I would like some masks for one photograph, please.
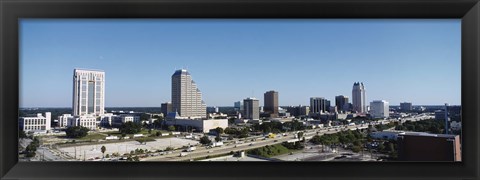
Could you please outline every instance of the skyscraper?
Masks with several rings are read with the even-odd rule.
[[[105,98],[105,72],[100,70],[92,70],[78,69],[74,69],[73,80],[73,100],[72,98],[73,114],[75,116],[80,116],[89,114],[100,115],[104,114]]]
[[[161,106],[161,111],[164,117],[165,117],[169,114],[168,113],[172,112],[172,103],[170,102],[164,102],[166,103],[162,103]]]
[[[370,104],[370,115],[374,118],[388,118],[389,116],[389,104],[387,101],[383,100],[379,100],[375,101],[372,101]]]
[[[259,110],[260,112],[259,105],[259,100],[255,98],[247,98],[243,100],[244,107],[244,111],[245,111],[244,115],[245,119],[248,119],[255,120],[259,119]]]
[[[363,84],[364,83],[355,82],[357,83],[354,83],[352,91],[352,97],[353,111],[355,111],[359,113],[365,113],[366,111],[366,101],[365,88]]]
[[[197,87],[196,83],[192,80],[190,73],[185,69],[176,70],[172,77],[172,111],[177,112],[181,116],[185,117],[189,117],[206,118],[206,106],[202,99],[202,94]]]
[[[400,107],[402,111],[412,111],[413,107],[412,109],[412,103],[410,102],[402,102],[404,103],[400,103]]]
[[[310,112],[313,113],[323,113],[330,110],[330,101],[322,97],[311,97],[310,100]]]
[[[238,102],[234,102],[234,108],[237,112],[238,111],[242,112],[244,107],[243,106],[243,102],[241,101],[236,101]]]
[[[347,111],[348,108],[349,98],[348,96],[340,95],[335,97],[335,103],[337,107],[337,110],[340,111]]]
[[[270,117],[278,117],[278,92],[271,90],[273,91],[268,91],[265,93],[264,94],[264,112],[270,114]]]

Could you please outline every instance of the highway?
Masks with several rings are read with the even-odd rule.
[[[264,136],[254,136],[247,139],[258,139],[255,141],[245,141],[241,144],[230,143],[220,147],[215,147],[208,149],[205,147],[198,147],[197,150],[190,152],[183,152],[189,155],[180,157],[181,150],[177,150],[169,154],[158,156],[142,158],[141,161],[187,161],[191,159],[194,159],[209,156],[213,156],[220,155],[228,153],[232,151],[240,151],[262,147],[268,145],[272,145],[276,144],[290,140],[294,140],[294,133],[290,133],[285,136],[278,135],[274,138],[267,138],[263,140]],[[344,130],[351,129],[349,130],[364,129],[369,127],[365,124],[363,125],[350,126],[341,128],[340,127],[334,128],[327,128],[307,130],[303,131],[305,132],[304,137],[310,138],[318,133],[318,135],[329,134],[337,133],[343,129]]]
[[[186,161],[198,158],[209,156],[214,156],[219,155],[226,154],[232,151],[242,151],[262,147],[268,145],[272,145],[280,143],[291,140],[295,140],[294,133],[288,132],[286,136],[282,136],[279,134],[274,138],[266,138],[264,141],[264,136],[252,136],[247,138],[240,144],[237,143],[236,145],[234,141],[224,143],[226,144],[220,147],[215,147],[208,149],[205,147],[197,147],[197,150],[190,152],[184,152],[185,156],[180,157],[181,150],[177,150],[165,155],[153,156],[140,159],[140,161]],[[307,140],[317,134],[320,135],[327,134],[331,134],[339,132],[343,130],[348,130],[364,129],[368,128],[368,124],[361,124],[349,126],[345,125],[343,126],[327,127],[308,130],[304,130],[304,136]],[[410,117],[404,118],[401,120],[394,119],[380,120],[372,125],[382,124],[386,124],[390,122],[398,122],[401,124],[408,120],[409,121],[414,121],[425,120],[429,119],[434,118],[434,116],[422,114],[423,115],[417,115]],[[256,139],[255,141],[251,141],[252,139]]]

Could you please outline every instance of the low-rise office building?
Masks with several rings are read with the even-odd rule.
[[[93,115],[89,114],[91,115],[86,115],[69,117],[68,120],[68,127],[76,126],[80,126],[85,127],[91,130],[96,130],[98,125],[97,124],[97,117]]]
[[[44,117],[41,113],[39,113],[35,116],[29,117],[20,117],[19,120],[19,128],[26,132],[46,132],[50,130],[51,128],[51,114],[50,112],[46,112]]]
[[[99,126],[105,127],[109,127],[113,125],[114,118],[117,116],[112,113],[108,113],[101,115],[100,118]]]
[[[113,121],[112,126],[118,127],[125,123],[129,122],[140,123],[140,117],[135,115],[127,114],[120,114],[122,115],[115,116],[113,117]]]
[[[58,116],[58,127],[63,128],[64,128],[68,126],[68,119],[74,117],[70,114],[63,114],[62,116]]]
[[[190,129],[195,129],[195,131],[206,133],[210,132],[209,131],[218,127],[220,127],[224,129],[228,127],[228,119],[180,119],[177,119],[173,120],[169,120],[165,121],[165,124],[169,126],[171,125],[176,126],[180,126],[185,129],[192,130]]]

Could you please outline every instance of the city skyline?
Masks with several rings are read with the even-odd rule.
[[[460,106],[460,20],[323,20],[170,20],[77,20],[22,20],[20,24],[21,29],[20,62],[20,107],[71,107],[71,72],[73,68],[103,69],[107,75],[105,86],[105,107],[160,107],[161,103],[171,101],[170,76],[173,71],[184,68],[192,73],[207,106],[229,106],[248,97],[256,97],[263,104],[263,93],[273,89],[280,93],[279,106],[298,105],[309,105],[309,97],[323,97],[333,102],[338,95],[350,96],[353,82],[363,82],[368,92],[366,103],[376,100],[387,100],[392,106],[404,102],[411,102],[415,105],[441,105],[445,103]],[[38,68],[49,69],[44,73],[35,73]],[[197,34],[188,34],[194,29]],[[49,79],[48,84],[41,79]]]

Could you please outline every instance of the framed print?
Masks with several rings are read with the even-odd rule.
[[[144,179],[197,179],[352,179],[478,179],[478,88],[479,4],[475,0],[387,1],[242,1],[66,1],[3,1],[1,5],[2,40],[0,85],[1,179],[83,179],[87,178]]]

